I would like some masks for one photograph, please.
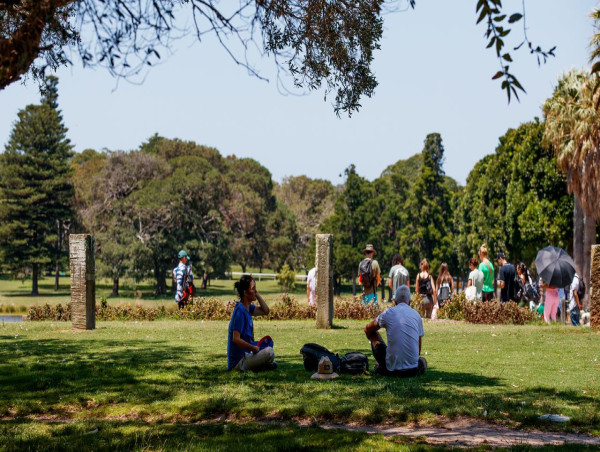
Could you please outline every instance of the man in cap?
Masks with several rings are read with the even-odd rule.
[[[178,254],[179,264],[173,270],[173,277],[176,283],[175,303],[177,303],[179,308],[180,309],[184,307],[187,300],[184,296],[183,289],[184,277],[188,277],[190,281],[193,280],[193,276],[192,272],[191,263],[188,266],[189,257],[185,250],[180,250]]]
[[[380,274],[380,268],[378,263],[374,258],[375,250],[372,244],[367,244],[362,253],[366,256],[359,265],[359,282],[363,285],[362,298],[362,303],[366,305],[370,303],[377,304],[377,287],[379,284],[381,279]]]
[[[424,334],[423,325],[421,317],[414,309],[409,306],[410,300],[410,289],[405,285],[400,285],[394,295],[395,306],[386,310],[375,319],[365,326],[364,332],[371,343],[373,355],[379,365],[375,367],[375,372],[382,375],[401,377],[412,377],[422,375],[428,366],[425,358],[419,356],[421,351],[422,338]],[[378,331],[381,328],[386,328],[388,343],[387,347]]]
[[[501,302],[515,301],[515,283],[516,273],[514,265],[507,262],[505,254],[502,252],[498,252],[496,256],[496,260],[500,268],[498,275],[498,284],[501,288],[500,299]]]

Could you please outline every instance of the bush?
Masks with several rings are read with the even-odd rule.
[[[453,294],[449,300],[445,303],[443,307],[438,310],[438,318],[440,319],[461,320],[465,320],[465,316],[463,306],[466,302],[467,303],[464,292],[457,294]]]
[[[520,325],[531,322],[536,319],[535,313],[527,308],[521,308],[514,301],[503,303],[496,301],[483,303],[479,302],[474,304],[465,301],[461,304],[465,319],[468,323],[485,324],[518,324]]]
[[[294,290],[295,286],[295,282],[296,276],[295,272],[290,268],[288,264],[284,264],[281,270],[277,275],[277,283],[281,286],[283,291],[287,294],[289,291]]]

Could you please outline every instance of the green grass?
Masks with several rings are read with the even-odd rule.
[[[229,442],[219,432],[225,419],[239,423],[272,420],[286,422],[302,419],[328,422],[401,423],[413,421],[442,426],[445,418],[464,416],[501,422],[519,427],[584,432],[600,436],[600,333],[588,329],[540,326],[483,326],[446,322],[426,323],[423,349],[430,366],[423,378],[404,380],[367,375],[342,377],[333,381],[313,381],[303,368],[300,347],[307,342],[317,342],[340,354],[355,350],[371,355],[362,331],[365,322],[337,321],[333,330],[316,330],[312,321],[258,321],[254,325],[257,338],[268,333],[274,338],[278,370],[272,373],[246,374],[225,371],[227,322],[175,321],[147,322],[100,322],[95,331],[73,332],[68,323],[48,322],[0,323],[0,437],[26,448],[60,448],[68,435],[83,436],[83,432],[101,428],[101,434],[88,436],[98,448],[110,448],[113,443],[123,448],[152,448],[179,448],[199,437],[206,438],[208,448],[226,447]],[[258,441],[273,446],[288,437],[287,427],[236,427]],[[382,438],[339,432],[340,443],[357,441],[357,447],[378,449],[392,443]],[[321,433],[304,430],[298,435],[299,449],[321,441]],[[557,413],[572,417],[567,424],[551,424],[538,420],[540,414]],[[244,445],[231,439],[233,445],[242,449]],[[34,420],[58,421],[43,424]],[[50,437],[49,444],[39,438]]]
[[[30,305],[56,304],[60,303],[64,305],[70,301],[69,277],[63,277],[58,291],[54,291],[54,279],[49,277],[40,279],[39,284],[40,296],[31,296],[31,280],[15,280],[4,277],[0,279],[0,313],[26,313]],[[153,281],[144,281],[133,286],[131,281],[124,280],[120,286],[120,297],[111,297],[112,289],[112,281],[100,278],[96,283],[96,297],[98,302],[101,297],[106,297],[109,302],[115,304],[139,304],[149,306],[160,306],[175,307],[174,296],[170,291],[171,281],[167,281],[168,294],[163,296],[154,296],[155,285]],[[228,300],[234,299],[236,295],[233,286],[234,281],[228,280],[211,280],[211,285],[205,290],[198,289],[197,297],[207,297]],[[279,299],[282,294],[281,287],[274,280],[264,280],[257,282],[259,290],[267,301],[273,302]],[[306,303],[306,284],[298,281],[296,289],[290,293],[301,303]]]

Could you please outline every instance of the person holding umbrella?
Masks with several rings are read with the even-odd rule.
[[[548,246],[538,252],[535,261],[536,267],[538,274],[542,280],[540,286],[544,288],[546,292],[544,311],[544,319],[546,323],[550,323],[550,319],[555,322],[559,299],[558,288],[570,285],[575,274],[575,266],[573,261],[569,255],[563,249],[551,246]]]

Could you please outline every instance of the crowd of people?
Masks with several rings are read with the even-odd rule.
[[[384,375],[402,377],[411,377],[422,375],[427,367],[427,361],[420,355],[424,330],[421,314],[411,307],[410,275],[400,254],[394,254],[387,280],[394,305],[380,314],[365,326],[364,332],[370,343],[373,355],[377,363],[375,372]],[[254,338],[253,316],[269,315],[269,307],[259,293],[254,279],[249,275],[244,275],[233,285],[239,297],[232,314],[228,331],[227,370],[252,371],[272,370],[277,368],[274,358],[273,341],[268,335],[257,342]],[[517,301],[521,305],[540,310],[547,322],[555,321],[561,293],[569,300],[569,311],[572,324],[579,325],[582,306],[580,278],[576,273],[568,289],[553,287],[541,280],[538,285],[532,278],[526,265],[521,262],[515,266],[508,261],[504,253],[498,252],[495,259],[499,269],[496,281],[500,289],[499,302]],[[429,262],[424,258],[420,262],[414,285],[415,293],[419,294],[421,311],[426,318],[435,319],[438,312],[457,290],[447,264],[441,263],[436,279],[430,272]],[[478,258],[472,257],[469,261],[469,273],[465,297],[474,302],[490,302],[495,298],[494,285],[495,275],[494,266],[488,258],[488,248],[483,244],[478,251]],[[363,250],[364,258],[359,265],[359,282],[362,286],[361,302],[366,305],[379,303],[377,289],[382,283],[380,264],[375,260],[376,249],[369,243]],[[181,308],[193,290],[193,276],[187,253],[183,249],[179,253],[179,265],[173,269],[173,276],[176,287],[175,301]],[[307,297],[309,305],[316,305],[316,269],[312,268],[307,275]],[[388,345],[384,341],[378,331],[382,328],[387,330]],[[546,294],[540,302],[539,289]]]

